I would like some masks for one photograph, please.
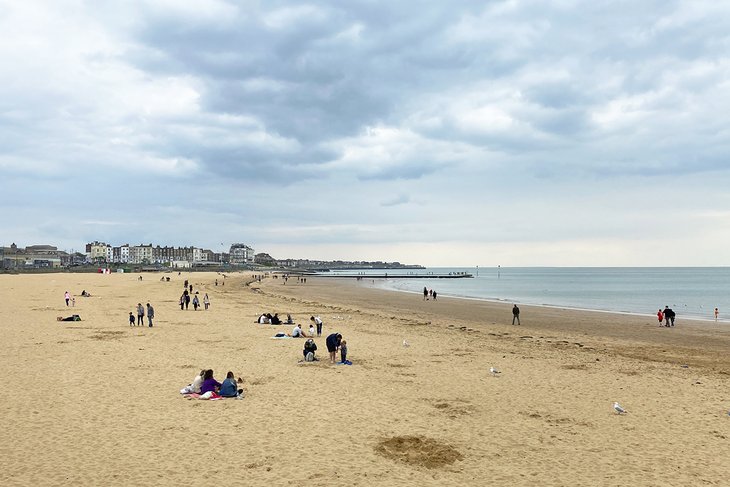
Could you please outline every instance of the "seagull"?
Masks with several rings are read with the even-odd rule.
[[[490,373],[494,376],[495,376],[502,373],[500,371],[494,367],[490,367]]]
[[[407,342],[408,341],[404,339],[402,345],[403,343],[403,347],[407,347],[406,348],[410,346],[411,345]]]
[[[613,407],[617,414],[623,414],[628,412],[624,409],[624,408],[620,406],[618,402],[614,402]]]

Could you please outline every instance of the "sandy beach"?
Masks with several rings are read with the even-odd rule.
[[[171,282],[160,282],[161,274],[87,274],[0,275],[0,324],[4,346],[0,365],[9,375],[0,405],[5,422],[0,451],[0,485],[177,485],[198,482],[222,482],[235,485],[498,485],[510,486],[629,485],[655,486],[725,485],[730,477],[730,330],[727,324],[678,320],[675,329],[659,328],[655,318],[522,306],[522,326],[511,326],[510,304],[441,298],[427,302],[419,295],[375,290],[367,282],[309,277],[306,284],[269,278],[252,284],[250,274],[230,274],[223,285],[215,286],[216,273],[168,273]],[[325,335],[339,331],[348,342],[351,365],[329,365],[323,336],[317,339],[319,362],[301,363],[303,339],[271,339],[277,331],[290,332],[292,327],[254,324],[261,312],[290,314],[308,330],[310,315],[322,316]],[[244,378],[245,400],[205,401],[185,398],[178,392],[203,368],[212,368],[220,382],[228,370]],[[210,310],[182,311],[177,304],[185,278],[212,300]],[[155,306],[155,327],[129,327],[128,316],[138,302]],[[81,322],[57,322],[56,316],[81,315]],[[75,307],[66,307],[62,296],[67,289],[75,298]],[[611,406],[617,400],[629,413],[618,415]],[[502,372],[494,377],[488,370],[493,366]],[[93,296],[81,298],[83,288]]]

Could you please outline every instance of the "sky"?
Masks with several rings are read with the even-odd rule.
[[[82,250],[87,242],[196,246],[219,252],[240,241],[276,258],[377,260],[434,266],[730,266],[730,2],[654,0],[313,1],[155,0],[146,1],[0,0],[0,245],[50,244],[65,250]]]

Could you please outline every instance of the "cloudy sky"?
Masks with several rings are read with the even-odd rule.
[[[70,251],[96,239],[112,244],[194,245],[218,251],[240,241],[277,258],[380,260],[448,266],[617,265],[730,265],[730,3],[713,0],[593,0],[371,1],[101,0],[0,0],[0,245],[51,244]]]

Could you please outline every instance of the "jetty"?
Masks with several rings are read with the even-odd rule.
[[[335,273],[319,273],[315,274],[309,274],[314,277],[347,278],[378,279],[452,279],[473,278],[474,276],[469,273],[451,273],[413,274],[385,273],[372,274],[372,273],[363,274]]]

